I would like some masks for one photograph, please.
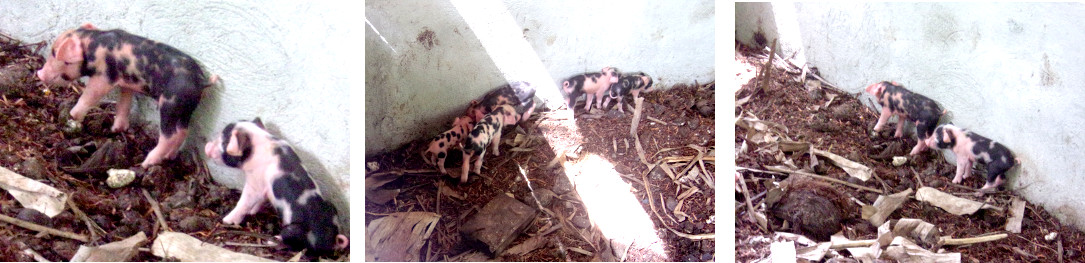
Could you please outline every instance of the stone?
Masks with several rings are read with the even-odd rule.
[[[553,191],[544,188],[540,188],[535,190],[535,196],[543,207],[545,207],[549,205],[552,201],[556,195]]]
[[[677,205],[678,204],[677,200],[673,197],[666,197],[665,204],[667,211],[673,211]]]
[[[177,191],[165,200],[166,206],[173,208],[186,207],[191,207],[195,205],[192,196],[185,191]]]
[[[563,195],[568,193],[572,191],[573,187],[571,183],[568,179],[563,177],[560,177],[555,180],[555,184],[552,188],[553,192],[558,195]]]
[[[46,226],[52,226],[52,220],[47,216],[43,213],[37,210],[28,208],[25,208],[20,211],[16,217],[18,219],[34,223],[39,225]]]
[[[572,219],[572,221],[573,225],[579,228],[584,229],[591,227],[591,223],[587,216],[582,214],[576,214]]]
[[[537,210],[513,198],[499,193],[495,198],[488,203],[476,214],[460,227],[460,233],[468,239],[483,243],[493,255],[500,255],[509,245],[527,226],[537,214]]]
[[[43,179],[45,175],[45,168],[39,158],[32,157],[26,159],[20,164],[22,175],[26,176],[33,179]]]
[[[213,224],[206,218],[198,216],[188,216],[180,221],[178,224],[178,229],[182,232],[197,232],[205,230],[210,228]]]

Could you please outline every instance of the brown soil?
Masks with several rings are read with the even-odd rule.
[[[135,127],[123,134],[109,132],[113,117],[112,103],[102,103],[103,108],[92,109],[84,121],[82,131],[64,132],[69,109],[78,99],[82,83],[61,87],[44,87],[33,74],[44,62],[37,49],[46,48],[45,43],[24,44],[0,34],[0,117],[0,156],[0,166],[42,182],[70,195],[72,201],[86,216],[86,221],[69,209],[51,219],[24,208],[6,192],[0,193],[0,213],[10,217],[34,220],[38,223],[55,229],[93,237],[87,243],[61,237],[45,235],[7,223],[0,223],[0,261],[35,261],[24,250],[30,249],[53,261],[69,261],[80,245],[95,246],[120,240],[142,231],[149,237],[142,248],[149,248],[157,233],[165,230],[159,225],[151,204],[143,194],[144,189],[159,203],[167,225],[172,231],[186,233],[211,244],[221,246],[231,250],[281,261],[288,260],[296,254],[280,247],[268,246],[256,247],[224,245],[230,243],[263,245],[274,241],[280,227],[278,217],[270,207],[258,214],[248,217],[240,227],[228,227],[221,224],[221,219],[239,199],[240,193],[213,183],[198,154],[190,150],[182,151],[178,158],[145,170],[138,167],[147,153],[156,144],[157,130]],[[105,185],[107,168],[129,168],[137,173],[136,182],[115,190]],[[130,261],[160,261],[164,260],[145,251],[137,253]],[[342,261],[349,260],[349,255],[338,255],[331,259]],[[103,231],[92,231],[88,221],[98,226]]]
[[[736,96],[738,100],[754,94],[748,102],[735,108],[735,115],[753,116],[788,127],[786,135],[792,139],[812,143],[816,148],[833,152],[874,169],[878,177],[865,182],[852,179],[840,168],[830,165],[813,169],[819,174],[893,193],[909,188],[916,189],[921,185],[935,187],[941,191],[1008,209],[1013,191],[1003,191],[980,198],[973,196],[974,191],[985,183],[977,176],[964,180],[963,186],[950,183],[956,166],[947,163],[930,150],[909,159],[908,164],[898,167],[891,165],[891,156],[905,156],[915,144],[914,127],[902,138],[892,138],[892,124],[875,138],[870,135],[878,116],[874,111],[861,105],[855,96],[827,88],[821,96],[809,94],[799,80],[801,71],[774,67],[771,72],[771,80],[764,91],[754,93],[762,78],[753,77],[768,60],[768,51],[752,50],[737,43],[739,47],[736,53],[740,90]],[[1060,249],[1066,262],[1079,262],[1085,247],[1085,235],[1068,225],[1064,225],[1041,208],[1030,203],[1026,207],[1022,232],[1000,240],[963,246],[944,246],[945,252],[960,252],[964,262],[1004,262],[1010,259],[1017,261],[1057,262]],[[769,242],[760,241],[774,236],[762,231],[750,219],[744,202],[748,196],[756,204],[762,200],[766,181],[782,181],[787,175],[742,170],[746,167],[761,170],[781,163],[775,156],[757,152],[759,146],[747,141],[748,150],[737,153],[736,163],[749,188],[749,193],[735,193],[739,204],[736,210],[736,262],[748,262],[769,257]],[[925,203],[912,199],[891,215],[890,219],[917,218],[936,225],[943,234],[959,239],[1003,231],[1009,213],[982,210],[973,215],[957,216]],[[851,240],[875,238],[876,229],[864,220],[844,223],[845,236]],[[877,194],[834,183],[838,191],[869,204],[873,203]],[[787,156],[799,167],[809,167],[809,154],[794,154]],[[735,142],[739,147],[745,141],[747,130],[736,126]],[[1046,241],[1043,236],[1058,231],[1056,241]],[[829,101],[828,94],[837,94],[835,100],[826,106]],[[766,213],[762,208],[754,208],[761,213]],[[852,211],[856,218],[860,211]],[[985,171],[974,171],[981,176]]]
[[[441,260],[481,249],[466,242],[458,231],[461,224],[496,195],[511,193],[522,201],[531,194],[517,166],[522,166],[533,188],[553,189],[570,184],[561,166],[547,167],[559,154],[571,162],[590,153],[598,155],[612,163],[624,181],[631,184],[645,211],[652,214],[641,178],[647,178],[654,196],[651,201],[665,220],[652,216],[657,235],[662,239],[667,256],[658,256],[631,249],[625,261],[706,261],[714,259],[714,243],[713,239],[693,240],[675,235],[663,225],[684,233],[693,235],[714,233],[714,223],[704,223],[714,216],[714,189],[701,181],[695,184],[701,191],[685,199],[682,211],[691,217],[680,224],[664,214],[674,214],[664,207],[666,202],[673,202],[682,191],[667,175],[651,175],[634,150],[630,127],[633,115],[627,108],[625,115],[616,111],[585,113],[580,103],[574,123],[554,111],[539,110],[537,116],[519,124],[524,132],[509,132],[501,138],[511,139],[518,133],[525,133],[532,141],[529,152],[515,152],[507,145],[502,145],[501,156],[486,155],[481,176],[471,174],[471,181],[462,184],[448,176],[438,176],[436,172],[426,172],[403,176],[389,187],[406,189],[388,204],[366,203],[366,223],[394,212],[419,211],[436,212],[442,216],[430,242],[423,250],[422,260],[431,261]],[[709,85],[690,85],[680,84],[668,89],[643,93],[645,101],[638,132],[648,162],[653,163],[666,157],[696,156],[697,151],[685,146],[692,145],[707,148],[715,145],[714,118],[698,114],[693,104],[700,98],[712,99]],[[581,229],[570,223],[560,223],[564,227],[549,235],[553,241],[523,256],[498,256],[499,261],[560,261],[619,260],[624,251],[612,253],[608,241],[596,232],[581,236]],[[367,158],[367,162],[379,163],[380,170],[367,172],[372,174],[386,171],[432,169],[419,157],[429,138],[422,138],[391,152]],[[543,213],[509,247],[516,246],[538,231],[547,221],[559,222],[574,221],[583,216],[585,209],[576,190],[557,197],[546,208],[558,213],[559,218],[552,218]],[[437,184],[447,185],[464,196],[462,201],[447,196],[437,199]],[[451,171],[460,172],[460,158],[449,158],[447,166]],[[565,249],[575,247],[591,252],[591,256]],[[714,172],[714,161],[704,161],[705,169]],[[572,124],[584,138],[576,142]],[[674,150],[656,153],[664,148],[681,148]],[[648,121],[647,115],[663,122]]]

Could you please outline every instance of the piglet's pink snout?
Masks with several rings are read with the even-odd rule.
[[[36,73],[36,76],[43,82],[47,82],[47,78],[46,80],[45,75],[44,69],[40,70],[39,69]]]
[[[216,145],[216,141],[209,141],[205,146],[205,153],[207,157],[212,159],[216,159],[219,157],[215,155],[217,153],[217,149],[215,149]]]

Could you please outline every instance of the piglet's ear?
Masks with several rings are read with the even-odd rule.
[[[259,117],[255,117],[252,122],[258,127],[262,129],[266,129],[265,128],[260,118]]]
[[[82,25],[81,28],[85,29],[89,29],[93,30],[97,29],[94,25],[88,22]]]
[[[81,42],[79,38],[72,36],[71,37],[67,37],[62,40],[57,45],[57,49],[56,58],[62,61],[67,62],[79,62],[83,61],[82,50]]]
[[[227,145],[225,151],[228,155],[235,156],[242,156],[243,150],[251,148],[250,134],[240,129],[235,129],[234,133],[231,136],[230,140]]]

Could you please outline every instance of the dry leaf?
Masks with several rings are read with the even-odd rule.
[[[979,210],[984,208],[997,209],[997,207],[971,200],[959,197],[946,193],[940,191],[934,188],[928,187],[921,187],[916,193],[915,197],[917,200],[927,202],[948,212],[958,215],[972,214]]]
[[[371,221],[366,230],[365,251],[366,261],[419,261],[420,250],[432,233],[440,217],[438,214],[429,212],[400,212]]]

